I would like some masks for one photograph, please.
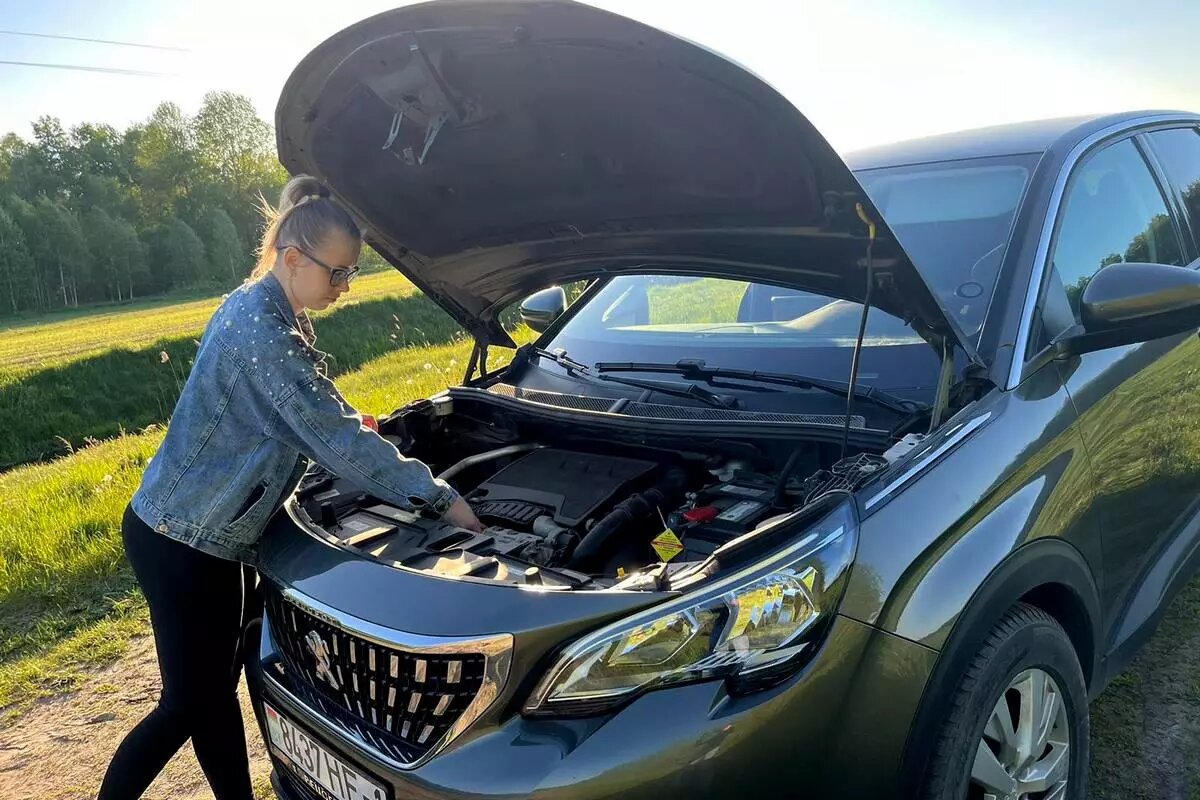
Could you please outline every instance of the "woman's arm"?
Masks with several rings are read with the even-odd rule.
[[[425,508],[461,526],[478,530],[480,526],[467,505],[449,485],[435,478],[423,462],[405,457],[388,441],[362,424],[362,418],[316,365],[316,354],[296,331],[263,344],[260,360],[246,365],[249,377],[268,398],[276,411],[277,421],[268,427],[267,434],[288,444],[331,471],[381,499],[401,506]]]

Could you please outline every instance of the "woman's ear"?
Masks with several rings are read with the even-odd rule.
[[[298,250],[294,247],[286,247],[281,250],[283,263],[289,271],[294,273],[296,269],[300,266],[301,260],[301,256]]]

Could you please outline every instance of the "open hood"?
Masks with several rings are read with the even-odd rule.
[[[976,360],[974,349],[944,310],[842,159],[790,103],[755,75],[709,50],[618,15],[564,0],[445,0],[391,10],[345,29],[308,54],[287,82],[275,113],[280,158],[286,168],[322,178],[364,225],[370,243],[484,343],[512,345],[498,318],[503,309],[536,289],[581,278],[647,271],[715,275],[788,285],[861,302],[867,288],[868,228],[855,211],[857,202],[877,225],[871,260],[875,281],[870,303],[907,320],[931,342],[951,340]]]

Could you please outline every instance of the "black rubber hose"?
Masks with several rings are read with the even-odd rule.
[[[590,529],[576,547],[569,562],[569,567],[583,571],[600,568],[604,553],[611,541],[629,525],[652,514],[678,496],[686,483],[686,474],[682,469],[676,468],[669,471],[663,481],[655,487],[640,493],[634,494],[619,503]]]

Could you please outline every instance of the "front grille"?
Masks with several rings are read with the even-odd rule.
[[[283,654],[285,685],[326,717],[401,763],[413,763],[437,744],[474,701],[484,683],[487,657],[480,653],[439,654],[409,651],[358,637],[313,614],[271,590],[266,596],[266,610],[274,638]]]

